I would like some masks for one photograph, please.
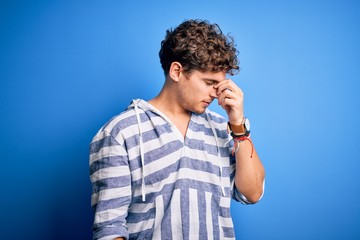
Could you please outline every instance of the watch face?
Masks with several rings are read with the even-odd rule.
[[[249,131],[250,131],[250,122],[248,118],[245,118],[245,124],[244,122],[246,130]]]

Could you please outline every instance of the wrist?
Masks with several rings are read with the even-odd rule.
[[[238,151],[240,147],[240,143],[245,141],[246,140],[250,143],[251,147],[251,151],[250,158],[254,157],[253,156],[254,151],[254,147],[252,142],[250,138],[250,133],[247,135],[237,136],[233,136],[234,145],[233,154],[238,152]]]
[[[231,135],[236,137],[249,136],[250,132],[250,122],[248,118],[243,117],[241,120],[240,124],[235,125],[234,123],[229,121],[228,124],[228,130]]]
[[[246,117],[243,117],[239,118],[235,120],[230,120],[229,118],[229,124],[235,126],[241,125],[244,124],[245,119],[244,118]]]

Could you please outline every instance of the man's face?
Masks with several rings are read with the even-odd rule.
[[[193,71],[190,75],[186,76],[182,73],[181,79],[178,84],[179,86],[177,94],[177,98],[180,105],[185,109],[192,112],[199,113],[203,113],[205,110],[217,96],[214,86],[221,81],[225,80],[226,76],[225,72],[219,72],[215,73],[211,72],[207,72],[205,73],[197,71]]]

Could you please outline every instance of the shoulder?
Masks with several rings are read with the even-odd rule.
[[[130,126],[134,124],[136,124],[136,118],[135,111],[132,109],[126,109],[126,110],[113,117],[104,124],[101,129],[102,130],[109,132],[111,132],[116,128],[125,128]]]
[[[105,123],[99,130],[96,134],[94,138],[96,138],[105,135],[111,136],[115,138],[117,138],[121,132],[123,132],[137,126],[137,122],[135,110],[130,108],[125,110],[114,116]]]

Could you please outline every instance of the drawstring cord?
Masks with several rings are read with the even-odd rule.
[[[217,135],[215,130],[211,122],[209,115],[206,110],[206,116],[211,129],[215,138],[216,145],[217,147],[217,151],[219,162],[220,174],[221,188],[223,196],[225,196],[225,191],[224,187],[222,183],[223,172],[221,158],[220,149]]]
[[[139,142],[140,154],[142,169],[141,167],[142,177],[142,183],[141,187],[142,197],[142,201],[144,201],[146,200],[145,181],[145,172],[144,167],[145,169],[144,159],[143,144],[142,133],[141,122],[138,109],[137,102],[134,100],[133,99],[134,109],[135,111],[138,124],[139,132]]]

